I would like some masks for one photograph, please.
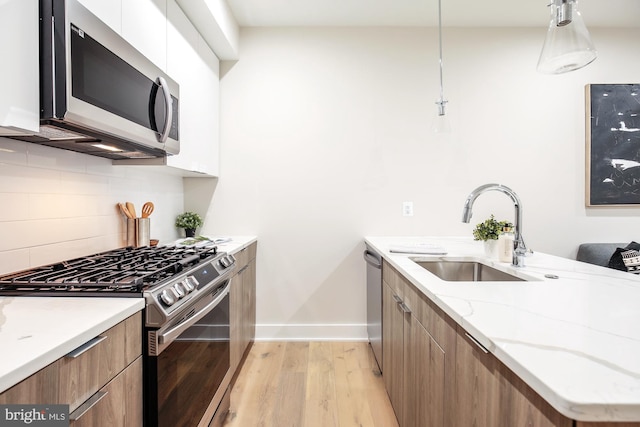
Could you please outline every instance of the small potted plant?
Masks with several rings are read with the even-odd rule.
[[[176,217],[175,227],[186,229],[185,230],[185,237],[194,237],[196,229],[197,228],[203,225],[203,221],[199,214],[192,212],[184,212]]]
[[[492,215],[482,223],[477,224],[473,232],[474,241],[475,240],[483,241],[486,255],[492,258],[497,258],[497,248],[498,238],[505,227],[513,227],[512,223],[507,221],[497,221],[492,213]]]

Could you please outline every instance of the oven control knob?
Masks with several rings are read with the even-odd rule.
[[[176,301],[175,297],[173,292],[168,292],[170,291],[166,289],[165,288],[160,295],[160,299],[168,306],[169,306],[173,305]]]
[[[220,261],[223,267],[227,268],[231,266],[235,263],[235,258],[232,256],[234,255],[227,255],[223,257],[222,257]]]
[[[183,298],[186,294],[187,293],[186,290],[181,283],[177,283],[173,286],[173,290],[179,298]]]
[[[186,280],[185,278],[185,283],[189,283],[192,286],[194,291],[197,289],[200,283],[199,282],[196,278],[195,276],[187,276]]]
[[[193,292],[195,289],[195,287],[191,280],[190,281],[191,276],[190,276],[181,282],[182,287],[183,286],[187,293]]]

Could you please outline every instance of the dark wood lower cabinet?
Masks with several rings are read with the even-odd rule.
[[[455,376],[456,398],[458,409],[455,413],[455,425],[465,425],[481,427],[510,426],[553,427],[573,427],[573,421],[565,417],[554,409],[518,377],[491,354],[486,352],[469,337],[463,327],[457,327],[456,367]]]
[[[445,387],[446,353],[420,323],[416,321],[412,323],[411,334],[411,353],[410,358],[413,365],[408,379],[413,383],[410,392],[414,397],[413,408],[407,408],[412,415],[409,425],[415,427],[427,426],[440,427],[445,427]]]

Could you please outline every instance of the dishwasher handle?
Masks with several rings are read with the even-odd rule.
[[[363,252],[363,257],[366,262],[370,265],[377,269],[381,269],[382,265],[380,256],[378,254],[367,249]]]

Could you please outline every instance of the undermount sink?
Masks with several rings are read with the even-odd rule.
[[[454,282],[459,281],[463,282],[488,281],[526,281],[526,279],[521,278],[486,265],[479,262],[472,261],[436,260],[430,261],[411,259],[417,264],[435,275],[445,281],[450,281]]]

